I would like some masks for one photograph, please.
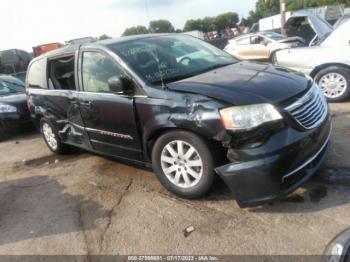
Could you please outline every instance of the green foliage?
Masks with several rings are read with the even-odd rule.
[[[341,4],[350,5],[350,0],[294,0],[292,1],[287,1],[287,9],[291,11],[300,9],[314,7],[328,5],[334,5]]]
[[[228,26],[232,28],[236,26],[239,20],[238,14],[234,12],[230,12],[221,14],[215,17],[205,17],[202,19],[190,19],[186,21],[183,31],[192,31],[197,30],[201,31],[205,33],[213,31],[220,31]],[[280,13],[280,0],[257,0],[255,10],[251,10],[247,18],[242,18],[242,24],[246,26],[250,26],[254,23],[259,21],[262,18],[278,14]],[[151,21],[148,29],[144,26],[139,26],[128,28],[124,31],[123,36],[141,34],[145,34],[150,32],[155,33],[170,33],[175,32],[180,33],[183,30],[178,29],[175,31],[174,26],[167,20],[158,20],[154,21]],[[286,0],[287,10],[289,11],[319,6],[343,4],[350,6],[350,0]],[[100,38],[104,37],[110,38],[109,37],[103,34]]]
[[[147,34],[149,32],[147,28],[144,26],[139,25],[139,26],[132,27],[128,28],[124,31],[123,36],[137,35],[140,34]]]
[[[167,20],[154,20],[156,21],[151,21],[149,25],[149,31],[153,33],[171,33],[175,32],[175,30],[172,24]]]
[[[202,19],[191,19],[187,21],[184,27],[184,31],[192,31],[197,30],[205,32],[205,33],[217,30],[217,31],[221,31],[222,30],[226,27],[228,26],[232,28],[236,26],[237,22],[239,21],[239,17],[237,13],[232,12],[228,12],[228,13],[221,14],[215,17],[206,17]]]
[[[217,31],[220,31],[228,27],[232,28],[236,26],[236,25],[239,20],[238,14],[233,12],[229,12],[217,16],[215,19],[214,23]]]
[[[97,39],[102,40],[110,39],[113,38],[105,34],[102,35],[98,37],[100,38]]]
[[[192,31],[196,30],[203,31],[202,20],[203,19],[189,19],[191,20],[187,20],[184,27],[183,31]]]

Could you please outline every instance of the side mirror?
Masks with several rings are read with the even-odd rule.
[[[124,87],[123,78],[119,76],[115,76],[108,79],[108,83],[110,91],[121,94],[124,93]]]

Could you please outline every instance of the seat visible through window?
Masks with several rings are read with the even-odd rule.
[[[70,56],[72,57],[67,57],[54,60],[51,60],[49,66],[49,80],[50,88],[68,90],[76,90],[75,80],[74,67],[74,56]]]

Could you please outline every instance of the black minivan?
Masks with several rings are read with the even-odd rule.
[[[46,145],[55,153],[63,153],[75,147],[152,167],[159,180],[169,191],[186,198],[199,198],[208,192],[217,173],[228,186],[241,207],[254,206],[280,198],[296,189],[318,169],[327,152],[331,131],[331,125],[327,102],[319,88],[313,81],[297,73],[269,65],[238,61],[226,53],[196,38],[179,34],[168,34],[154,35],[150,34],[102,41],[58,49],[35,59],[30,64],[26,80],[28,102],[32,117],[40,125]]]

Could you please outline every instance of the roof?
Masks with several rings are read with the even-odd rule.
[[[104,40],[102,40],[90,43],[71,45],[67,45],[61,48],[45,53],[38,57],[33,60],[38,60],[45,57],[53,57],[67,54],[71,54],[77,51],[80,47],[84,46],[88,47],[103,46],[107,46],[115,44],[139,39],[143,39],[148,38],[168,35],[170,34],[141,34],[143,35],[138,35],[122,37]]]
[[[118,43],[126,42],[140,39],[144,39],[149,38],[163,36],[170,35],[168,34],[143,34],[139,35],[127,36],[116,38],[110,39],[98,41],[91,44],[97,44],[107,46]]]

